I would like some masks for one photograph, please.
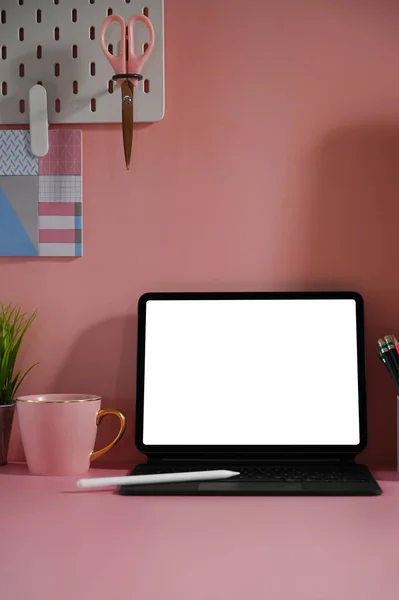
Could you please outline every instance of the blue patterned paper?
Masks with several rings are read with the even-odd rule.
[[[30,132],[27,130],[2,130],[0,133],[0,175],[38,175],[39,171],[39,159],[31,153],[30,144]]]
[[[38,256],[38,251],[8,199],[0,187],[0,256]]]

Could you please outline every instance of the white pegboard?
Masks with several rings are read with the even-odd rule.
[[[121,91],[114,86],[112,94],[108,86],[114,71],[100,48],[99,35],[101,24],[110,12],[121,15],[126,21],[133,15],[145,12],[151,20],[155,30],[155,46],[143,69],[144,80],[135,88],[135,122],[152,122],[162,120],[164,113],[164,37],[163,0],[0,0],[0,124],[28,124],[28,93],[30,88],[39,82],[45,86],[48,96],[49,123],[104,123],[121,121]],[[142,53],[144,44],[148,39],[147,29],[141,22],[134,27],[136,53]],[[120,28],[113,22],[107,31],[106,42],[118,48]]]

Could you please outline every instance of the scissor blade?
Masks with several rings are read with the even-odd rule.
[[[124,80],[121,87],[122,97],[122,121],[123,139],[126,168],[129,169],[130,165],[133,136],[133,101],[134,85],[128,80]]]

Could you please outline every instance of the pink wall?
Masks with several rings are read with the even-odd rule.
[[[374,347],[378,335],[399,329],[396,241],[399,215],[399,3],[395,0],[323,0],[240,0],[166,0],[166,118],[159,124],[138,127],[130,172],[125,171],[119,126],[84,126],[84,185],[85,255],[83,259],[0,259],[1,299],[19,302],[28,310],[38,307],[40,313],[25,348],[23,363],[41,362],[24,387],[25,393],[82,391],[101,394],[105,405],[121,407],[129,416],[129,435],[108,457],[109,462],[134,456],[132,437],[135,369],[136,302],[139,295],[148,290],[250,290],[352,288],[364,294],[366,302],[370,401],[370,443],[366,459],[393,460],[395,451],[395,392],[376,357]],[[17,427],[12,438],[11,457],[22,457]],[[112,433],[105,427],[99,443]]]

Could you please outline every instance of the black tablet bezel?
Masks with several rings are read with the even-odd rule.
[[[136,415],[135,442],[138,449],[148,456],[161,458],[171,457],[178,458],[197,457],[208,458],[229,457],[234,458],[248,456],[262,458],[305,457],[354,456],[366,448],[367,444],[367,414],[366,381],[364,325],[364,304],[362,296],[355,292],[335,292],[158,292],[146,293],[139,298],[138,305],[137,379],[136,392]],[[360,441],[358,445],[336,445],[330,446],[322,445],[298,446],[292,445],[288,446],[257,446],[231,445],[227,446],[163,445],[144,445],[143,440],[144,393],[145,341],[146,311],[147,301],[180,300],[202,300],[230,299],[235,300],[284,299],[353,299],[356,304],[357,328],[357,347],[359,398],[359,423]]]

